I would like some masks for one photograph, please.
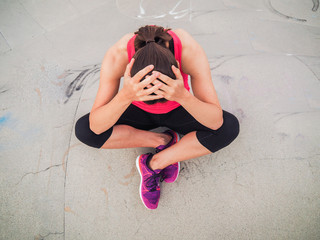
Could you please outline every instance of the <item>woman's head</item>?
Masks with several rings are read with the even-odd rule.
[[[172,65],[178,67],[177,63],[174,56],[170,50],[166,46],[166,42],[171,40],[172,37],[166,32],[171,29],[166,30],[162,27],[156,26],[146,26],[141,28],[134,34],[137,34],[134,44],[136,52],[133,57],[135,60],[131,70],[131,76],[133,76],[142,69],[151,64],[155,65],[153,70],[166,75],[175,80],[175,75],[172,70]],[[157,102],[164,102],[167,100],[163,98],[158,100],[146,101],[145,103],[149,104],[153,104]]]

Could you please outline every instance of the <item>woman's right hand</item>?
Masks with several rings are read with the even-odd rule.
[[[159,83],[151,87],[150,88],[150,84],[158,78],[160,74],[159,73],[155,73],[151,75],[146,77],[143,81],[139,81],[155,67],[152,65],[150,65],[141,70],[132,77],[131,76],[130,72],[134,62],[134,58],[133,57],[128,65],[127,64],[126,70],[124,74],[124,82],[123,87],[120,92],[124,95],[124,97],[131,101],[147,101],[159,99],[164,97],[161,95],[149,95],[160,89],[163,84],[164,83]]]

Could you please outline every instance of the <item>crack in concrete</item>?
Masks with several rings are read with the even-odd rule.
[[[306,111],[304,112],[290,112],[292,113],[279,112],[274,114],[275,116],[282,115],[284,116],[281,116],[273,122],[276,123],[285,118],[290,117],[295,115],[306,114],[313,113],[317,113],[320,111]]]
[[[216,69],[218,68],[225,63],[236,58],[242,57],[246,55],[234,55],[236,56],[232,56],[225,60],[224,60],[221,62],[216,66],[210,67],[210,69],[211,71]],[[210,59],[208,60],[210,64],[211,63],[212,63],[216,60],[214,59]],[[220,59],[218,58],[223,58],[227,56],[222,55],[224,56],[217,58]]]
[[[319,82],[320,80],[320,79],[316,74],[311,68],[310,66],[297,56],[294,55],[294,57],[309,69],[317,79]]]
[[[27,14],[44,32],[40,33],[42,34],[47,33],[47,30],[36,20],[32,14],[33,13],[30,13],[24,5],[19,0],[18,2]]]
[[[90,81],[88,80],[80,83],[84,84],[77,90],[81,90],[80,96],[74,114],[72,126],[76,125],[75,124],[76,119],[75,118],[78,111],[79,106],[81,101],[82,95],[87,83]],[[66,208],[66,187],[67,169],[69,157],[69,151],[68,153],[67,151],[66,156],[65,164],[62,165],[65,166],[65,170],[64,187],[64,209]],[[64,238],[65,240],[66,219],[66,215],[64,210],[64,212],[63,225]],[[73,132],[74,131],[71,131],[69,139],[69,144],[68,148],[70,151],[71,145],[71,140]],[[98,66],[97,64],[93,66],[95,67]]]
[[[267,8],[269,8],[270,11],[281,17],[283,17],[287,19],[291,19],[299,22],[307,22],[307,20],[305,19],[301,19],[294,17],[286,15],[280,12],[274,8],[271,2],[271,0],[265,0],[265,1]]]
[[[51,235],[57,235],[64,234],[64,232],[56,232],[52,233],[50,231],[47,235],[43,236],[40,234],[36,235],[34,239],[37,240],[43,240],[47,237]]]
[[[26,173],[22,176],[20,180],[16,185],[20,184],[24,177],[26,177],[28,175],[32,174],[34,175],[39,173],[44,172],[54,167],[58,167],[63,165],[61,164],[56,164],[58,165],[54,165],[50,166],[43,170],[36,172],[30,172]]]
[[[1,31],[0,34],[6,42],[10,49],[11,50],[5,51],[7,52],[12,50],[12,48],[9,43],[5,37],[2,33]]]

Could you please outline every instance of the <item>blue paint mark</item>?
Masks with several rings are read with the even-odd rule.
[[[37,139],[41,134],[41,129],[37,127],[35,128],[34,126],[27,123],[21,119],[17,119],[13,113],[9,112],[0,117],[0,152],[14,149],[23,145],[28,144],[33,144],[33,140]],[[5,131],[5,139],[2,135],[2,131]],[[25,140],[28,139],[28,141]]]
[[[4,125],[9,121],[10,117],[11,114],[9,113],[0,118],[0,128],[3,124]]]

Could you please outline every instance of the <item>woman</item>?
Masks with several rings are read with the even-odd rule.
[[[92,147],[109,149],[122,148],[148,147],[155,148],[155,154],[149,153],[138,156],[136,160],[137,168],[141,176],[140,189],[140,196],[145,206],[150,209],[157,208],[160,196],[160,181],[173,182],[177,179],[180,167],[179,162],[209,154],[229,145],[237,136],[239,132],[239,124],[237,118],[231,114],[222,110],[212,81],[210,69],[207,58],[202,48],[186,31],[179,29],[173,31],[157,26],[144,26],[133,34],[127,34],[108,50],[103,60],[101,68],[99,89],[91,112],[79,119],[76,125],[76,135],[79,140]],[[166,127],[170,129],[162,133],[148,131],[158,127]],[[189,93],[188,75],[190,75],[193,94]],[[119,83],[122,76],[124,77],[123,88],[119,90]],[[185,135],[179,142],[179,133]]]

